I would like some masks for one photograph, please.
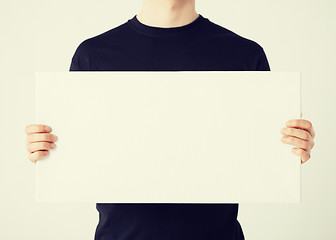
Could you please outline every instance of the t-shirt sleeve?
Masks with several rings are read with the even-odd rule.
[[[88,49],[87,42],[85,41],[83,41],[77,48],[71,60],[69,71],[89,71],[90,69]]]
[[[76,55],[77,54],[73,55],[70,66],[69,71],[79,71],[78,60]]]
[[[257,66],[256,71],[270,71],[270,68],[268,60],[264,51],[262,47],[260,52],[259,56],[260,55],[257,62]]]

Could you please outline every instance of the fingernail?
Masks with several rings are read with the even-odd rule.
[[[51,148],[54,148],[55,145],[56,144],[52,143],[50,144]]]
[[[51,132],[51,129],[48,125],[47,127],[46,125],[45,130],[49,132],[50,130]]]
[[[56,138],[58,137],[54,136],[52,137],[53,141],[56,141],[58,139]]]

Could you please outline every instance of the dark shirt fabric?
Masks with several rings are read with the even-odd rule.
[[[180,27],[164,28],[149,26],[141,23],[135,16],[124,23],[107,31],[81,42],[73,55],[69,71],[271,71],[263,48],[255,42],[245,38],[213,22],[199,14],[198,18],[189,24]],[[99,213],[99,221],[95,234],[95,240],[243,240],[244,236],[241,226],[237,219],[238,209],[238,203],[189,203],[96,203],[96,207]]]

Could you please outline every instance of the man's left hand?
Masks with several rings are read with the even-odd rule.
[[[311,151],[314,146],[315,133],[311,122],[307,120],[301,119],[294,119],[286,122],[286,128],[281,128],[281,134],[285,135],[281,138],[281,142],[293,145],[297,147],[292,148],[292,153],[293,153],[301,157],[301,164],[305,162],[310,159],[311,155]]]

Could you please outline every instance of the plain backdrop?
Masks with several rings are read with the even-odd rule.
[[[0,157],[1,161],[0,174],[0,239],[8,240],[17,239],[53,240],[60,239],[93,239],[99,216],[94,204],[49,204],[35,203],[35,165],[27,158],[25,126],[33,122],[34,116],[34,71],[68,71],[72,57],[76,48],[82,41],[122,24],[139,12],[141,7],[141,0],[115,1],[43,0],[27,1],[17,0],[0,2],[1,41],[0,64],[1,71],[0,86]],[[336,196],[335,152],[336,118],[335,110],[336,98],[335,60],[336,52],[336,2],[332,0],[284,0],[280,1],[260,0],[240,0],[230,1],[215,0],[211,1],[196,1],[196,11],[214,22],[258,43],[264,48],[272,70],[281,71],[301,71],[302,81],[302,118],[312,122],[316,133],[315,144],[311,159],[301,166],[301,204],[240,204],[238,217],[247,240],[271,239],[276,240],[295,240],[336,239],[336,230],[334,221]]]

